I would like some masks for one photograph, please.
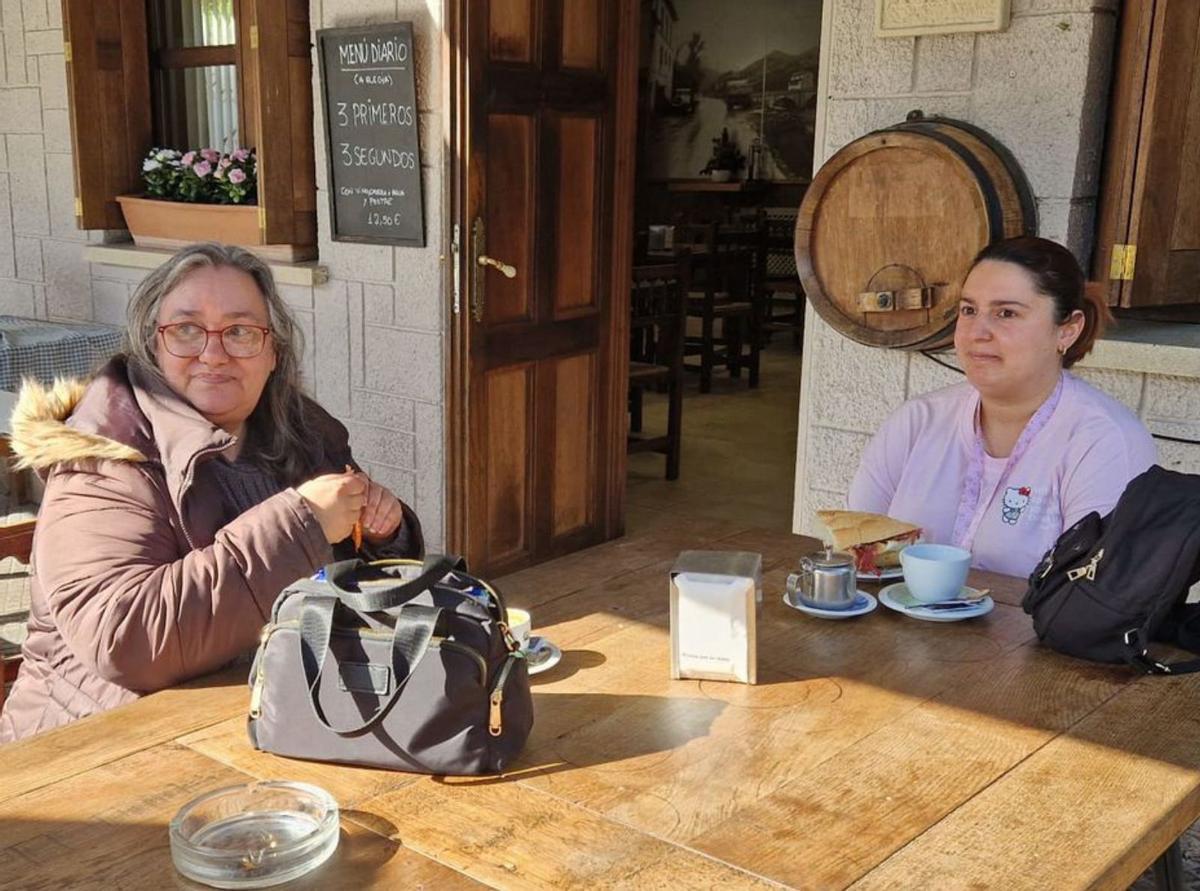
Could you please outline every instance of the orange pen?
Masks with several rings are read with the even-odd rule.
[[[356,552],[360,551],[362,546],[363,532],[361,518],[353,525],[352,535],[352,539],[354,546]],[[347,473],[354,473],[353,468],[347,464],[345,468]]]

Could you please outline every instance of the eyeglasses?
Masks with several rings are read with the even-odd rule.
[[[229,357],[246,359],[258,356],[263,350],[267,336],[272,332],[267,327],[243,324],[234,324],[221,329],[211,330],[190,322],[182,322],[159,326],[157,330],[168,353],[179,358],[194,358],[204,354],[210,335],[218,335],[223,348]]]

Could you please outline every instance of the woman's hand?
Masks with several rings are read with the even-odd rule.
[[[297,485],[297,491],[306,501],[316,516],[329,543],[334,544],[349,536],[362,515],[367,499],[369,486],[375,486],[364,475],[351,473],[324,474]]]
[[[385,487],[375,482],[364,475],[359,475],[367,484],[366,503],[361,513],[365,539],[377,545],[391,540],[403,521],[403,513],[400,501]]]

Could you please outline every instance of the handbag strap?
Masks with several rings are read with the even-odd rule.
[[[1173,663],[1163,663],[1151,657],[1146,646],[1140,642],[1140,636],[1137,629],[1131,629],[1124,634],[1124,642],[1126,646],[1125,658],[1132,667],[1146,674],[1165,675],[1176,675],[1192,673],[1200,671],[1200,659],[1187,660]]]
[[[429,556],[424,561],[420,574],[415,578],[392,587],[373,588],[369,591],[351,590],[349,586],[355,584],[360,569],[371,565],[359,559],[340,561],[325,566],[326,583],[333,589],[337,599],[349,608],[362,612],[373,612],[391,609],[406,603],[414,596],[426,590],[462,564],[461,558],[450,556]]]
[[[320,700],[320,682],[328,653],[334,613],[339,598],[331,595],[307,595],[302,606],[299,645],[301,649],[301,660],[309,693],[309,700],[316,718],[324,727],[341,736],[358,736],[366,732],[385,716],[394,704],[426,652],[442,612],[440,608],[409,604],[403,606],[397,615],[391,640],[392,665],[394,689],[365,721],[353,727],[334,727],[327,718]]]

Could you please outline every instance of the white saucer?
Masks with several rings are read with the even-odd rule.
[[[881,581],[899,578],[903,578],[903,569],[900,565],[881,570],[876,573],[857,572],[857,577],[862,580],[873,582]]]
[[[869,593],[859,590],[858,595],[852,605],[845,609],[824,609],[809,606],[799,602],[792,603],[784,593],[783,602],[788,606],[809,615],[820,618],[833,619],[846,619],[868,614],[877,607],[877,599]]]
[[[992,611],[995,604],[990,596],[985,596],[978,605],[956,609],[931,609],[926,606],[909,607],[904,605],[895,599],[894,593],[906,588],[905,583],[901,582],[883,588],[878,595],[884,606],[916,619],[934,622],[954,622],[986,615]],[[977,589],[964,586],[959,596],[969,597],[978,593]]]
[[[527,661],[527,670],[529,675],[535,675],[546,671],[557,665],[562,658],[562,652],[557,646],[545,638],[534,635],[529,638]],[[535,653],[539,653],[544,650],[548,650],[549,655],[536,664],[528,656]]]

